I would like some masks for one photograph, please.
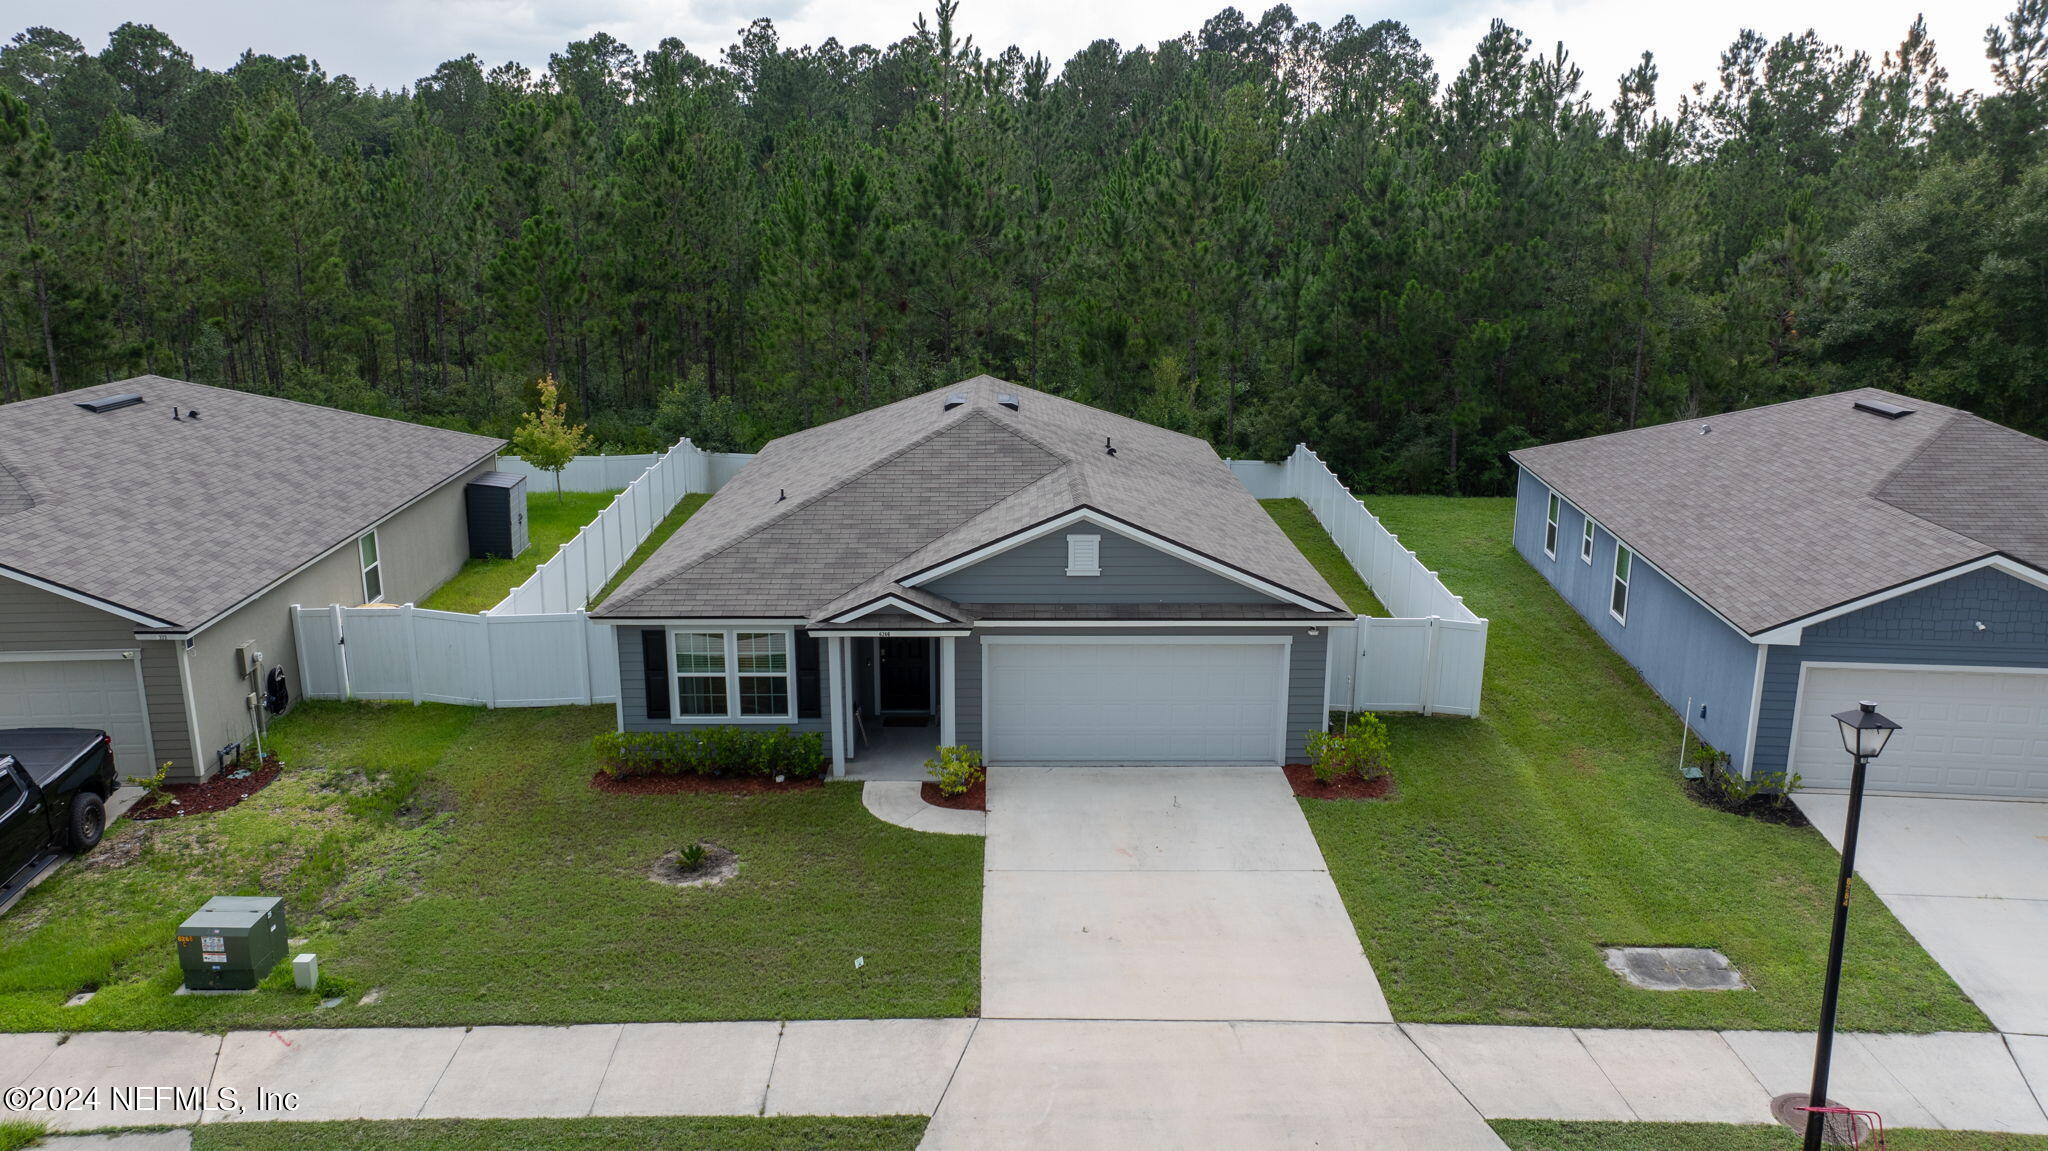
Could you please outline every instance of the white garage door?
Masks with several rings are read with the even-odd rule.
[[[1866,785],[1870,790],[1967,795],[2048,797],[2048,674],[1902,669],[1807,668],[1792,762],[1808,787],[1847,788],[1851,770],[1832,713],[1852,708],[1861,700],[1876,701],[1880,712],[1902,725],[1879,758],[1871,762]]]
[[[0,653],[0,728],[33,727],[78,727],[105,730],[111,735],[117,768],[124,774],[147,774],[150,756],[135,653],[109,652],[79,652],[71,653]]]
[[[1018,638],[985,640],[984,741],[988,761],[1015,763],[1279,763],[1284,754],[1287,641],[1264,637],[1246,643],[1203,639],[1087,642]]]

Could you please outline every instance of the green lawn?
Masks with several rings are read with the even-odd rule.
[[[1397,1019],[1420,1021],[1630,1027],[1806,1029],[1816,1017],[1837,856],[1816,831],[1779,827],[1702,808],[1684,796],[1675,774],[1680,721],[1512,549],[1509,499],[1372,498],[1373,511],[1490,622],[1481,718],[1389,716],[1399,799],[1389,803],[1302,802]],[[1989,1028],[1986,1019],[1864,888],[1852,926],[1841,1012],[1844,1029],[1916,1032]],[[1724,950],[1755,989],[1735,992],[1654,992],[1631,989],[1602,965],[1602,945],[1705,945]]]
[[[874,820],[851,783],[768,796],[614,796],[591,791],[592,736],[612,727],[611,707],[484,710],[439,705],[306,703],[274,727],[271,742],[288,767],[277,784],[224,813],[143,824],[124,820],[83,864],[67,865],[0,921],[0,1030],[171,1029],[973,1015],[978,1007],[981,840],[917,833]],[[210,894],[281,894],[293,936],[306,936],[341,1007],[318,1009],[318,997],[293,991],[287,964],[254,996],[175,997],[174,927]],[[719,888],[673,889],[645,878],[659,855],[702,838],[736,851],[740,874]],[[84,988],[98,988],[90,1003],[66,1009],[64,999]]]
[[[705,493],[693,493],[685,496],[633,553],[611,579],[589,602],[593,606],[599,603],[615,589],[680,528],[712,495]]]
[[[451,578],[419,604],[420,608],[471,613],[486,611],[501,601],[615,499],[619,492],[561,492],[530,490],[527,497],[530,546],[519,556],[508,559],[471,559]]]
[[[428,1120],[280,1123],[206,1124],[193,1129],[193,1151],[410,1151],[611,1151],[620,1147],[644,1151],[914,1151],[929,1120],[920,1116],[870,1118],[749,1117],[605,1118],[504,1120]]]
[[[1788,1127],[1694,1123],[1572,1122],[1529,1120],[1497,1120],[1490,1125],[1512,1151],[1790,1151],[1800,1146],[1800,1138]],[[2048,1137],[2005,1133],[1913,1129],[1886,1132],[1889,1151],[2048,1151]]]
[[[1388,612],[1303,501],[1289,498],[1260,500],[1274,520],[1295,543],[1297,548],[1340,595],[1351,612],[1361,616],[1387,617]]]

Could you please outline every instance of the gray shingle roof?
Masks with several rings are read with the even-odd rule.
[[[1753,634],[1999,552],[2037,567],[2048,567],[2048,444],[1950,407],[1874,389],[1857,390],[1517,451],[1513,458],[1746,633]],[[1858,399],[1876,399],[1915,410],[1894,420],[1855,409]]]
[[[925,568],[1083,506],[1098,510],[1333,608],[1334,618],[1346,618],[1337,595],[1286,538],[1205,441],[983,376],[772,441],[592,614],[604,618],[750,617],[823,619],[889,594],[945,602],[896,582]],[[1020,397],[1020,410],[1012,411],[997,401],[1003,393]],[[967,402],[945,411],[944,400],[956,393]]]
[[[154,376],[146,376],[0,406],[0,565],[157,619],[176,629],[195,628],[362,531],[400,506],[460,475],[503,445],[494,439]],[[75,406],[81,399],[141,393],[141,404],[96,414]],[[172,421],[171,405],[202,413],[198,421]]]

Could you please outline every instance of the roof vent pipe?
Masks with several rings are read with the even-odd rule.
[[[182,422],[181,410],[175,402],[173,405],[173,417],[174,421]]]
[[[1117,453],[1113,445],[1112,438],[1105,436],[1105,454],[1109,456],[1114,457]]]
[[[778,489],[777,503],[782,502],[786,499],[786,489]]]

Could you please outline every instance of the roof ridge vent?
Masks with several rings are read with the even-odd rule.
[[[1020,397],[1015,394],[1006,392],[997,394],[996,403],[1013,411],[1019,411],[1021,407]]]
[[[1916,409],[1905,407],[1874,399],[1858,399],[1852,404],[1855,409],[1874,414],[1887,419],[1895,420],[1913,413]]]
[[[143,403],[145,398],[139,394],[127,393],[100,397],[87,400],[77,401],[75,406],[97,414]]]

